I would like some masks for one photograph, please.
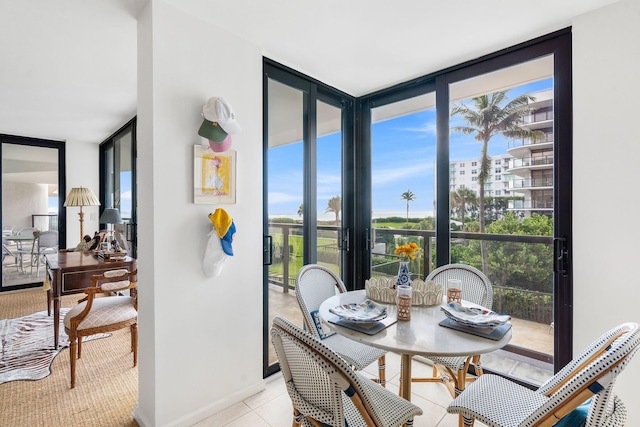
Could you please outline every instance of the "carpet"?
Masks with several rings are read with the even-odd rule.
[[[68,337],[64,330],[63,318],[69,308],[60,308],[59,348],[54,350],[53,337],[53,316],[48,316],[46,310],[18,318],[0,320],[0,384],[18,380],[37,380],[47,377],[51,372],[50,365],[59,352],[70,345]],[[98,334],[85,338],[82,342],[109,336],[111,334]]]

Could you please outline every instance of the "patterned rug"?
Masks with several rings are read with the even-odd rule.
[[[63,318],[69,308],[60,308],[60,317],[59,348],[53,349],[53,316],[48,316],[46,311],[39,312],[19,318],[0,320],[0,384],[11,381],[22,380],[38,380],[46,377],[51,374],[50,366],[53,360],[60,351],[70,345],[68,337],[64,330]],[[106,337],[111,334],[99,334],[84,338],[84,341]]]

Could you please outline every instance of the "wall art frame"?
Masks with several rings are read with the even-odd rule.
[[[236,151],[230,150],[223,152],[214,152],[208,146],[198,145],[194,145],[194,204],[236,204]]]

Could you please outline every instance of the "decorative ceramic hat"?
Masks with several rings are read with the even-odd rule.
[[[221,127],[223,131],[229,134],[238,134],[241,130],[240,125],[236,122],[234,113],[230,105],[221,97],[211,97],[203,108],[203,114],[205,119],[211,122],[215,122]]]
[[[210,121],[205,118],[202,123],[198,131],[199,135],[211,141],[218,143],[222,143],[228,136],[228,135],[217,122]]]
[[[228,213],[223,208],[217,208],[214,212],[209,214],[209,218],[213,225],[214,230],[220,239],[223,251],[229,256],[233,256],[232,242],[236,229],[234,222]]]
[[[223,141],[219,142],[217,142],[213,140],[209,140],[209,146],[213,152],[223,152],[229,150],[232,144],[232,139],[231,135],[227,135],[227,136]]]

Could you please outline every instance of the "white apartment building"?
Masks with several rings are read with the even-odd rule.
[[[489,176],[485,183],[485,197],[496,197],[523,196],[523,200],[509,200],[509,210],[520,212],[526,217],[533,212],[550,215],[553,209],[553,89],[531,94],[535,101],[531,103],[533,110],[531,114],[525,118],[525,127],[532,130],[538,130],[546,134],[543,139],[535,141],[529,140],[509,140],[507,153],[491,157],[491,167]],[[469,188],[479,195],[478,177],[481,159],[477,158],[450,162],[450,191],[456,191],[461,188]]]

